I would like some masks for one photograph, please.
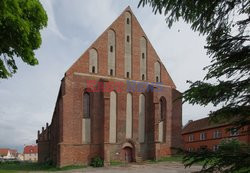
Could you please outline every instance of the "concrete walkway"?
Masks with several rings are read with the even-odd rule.
[[[114,166],[102,168],[85,168],[76,170],[68,171],[61,171],[64,173],[83,173],[81,172],[88,173],[118,173],[116,172],[125,173],[170,173],[190,173],[198,171],[201,169],[201,166],[194,166],[190,168],[185,169],[183,165],[181,163],[177,163],[161,162],[163,163],[147,164],[141,164],[143,165],[136,164],[132,164],[124,166]]]

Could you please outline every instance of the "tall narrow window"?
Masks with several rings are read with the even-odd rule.
[[[110,125],[109,138],[109,142],[112,143],[116,143],[116,127],[117,111],[117,96],[116,92],[112,91],[110,94]]]
[[[142,53],[142,59],[146,58],[145,57],[145,55],[146,54]]]
[[[90,111],[90,94],[87,92],[86,91],[83,95],[83,111],[82,128],[82,142],[85,144],[89,144],[91,141],[91,121],[90,116],[91,118]]]
[[[127,94],[126,110],[126,138],[132,138],[132,123],[133,125],[132,120],[132,94],[130,93]]]
[[[164,121],[166,116],[166,101],[164,97],[161,97],[160,100],[160,115],[159,130],[159,142],[163,142],[165,139],[165,132],[166,126],[165,128],[166,121]]]
[[[164,97],[161,97],[160,100],[160,119],[163,120],[165,119],[166,113],[166,101]]]
[[[145,141],[145,106],[146,108],[145,101],[145,97],[142,93],[139,97],[139,142],[142,143]]]
[[[90,94],[86,92],[83,94],[83,118],[90,118]]]
[[[116,64],[116,34],[114,30],[112,29],[111,28],[108,32],[108,45],[107,49],[108,53],[108,66],[107,70],[108,69],[107,73],[110,75],[115,76]],[[111,72],[111,68],[112,70],[112,75]]]
[[[94,49],[90,49],[89,54],[89,72],[92,73],[98,73],[98,54],[96,50],[97,49],[92,48]]]
[[[159,62],[157,62],[159,61],[155,62],[154,66],[155,70],[154,68],[155,72],[155,76],[156,82],[161,82],[161,66]]]

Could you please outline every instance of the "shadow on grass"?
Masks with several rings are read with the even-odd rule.
[[[86,166],[68,166],[60,168],[58,168],[54,166],[46,164],[31,163],[23,162],[6,162],[4,163],[0,163],[0,173],[10,172],[25,171],[57,171],[68,170],[84,168]]]

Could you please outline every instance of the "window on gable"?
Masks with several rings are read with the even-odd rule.
[[[113,69],[110,69],[110,75],[113,76]]]
[[[129,72],[127,72],[127,78],[129,78]]]
[[[95,66],[92,66],[92,73],[95,73]]]
[[[130,42],[130,38],[131,37],[127,36],[127,42]]]
[[[129,23],[130,25],[130,19],[128,17],[126,21],[128,25]]]

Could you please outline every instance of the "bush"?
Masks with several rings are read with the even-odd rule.
[[[103,167],[104,166],[104,162],[102,158],[98,156],[91,159],[91,161],[90,166],[97,167]]]

